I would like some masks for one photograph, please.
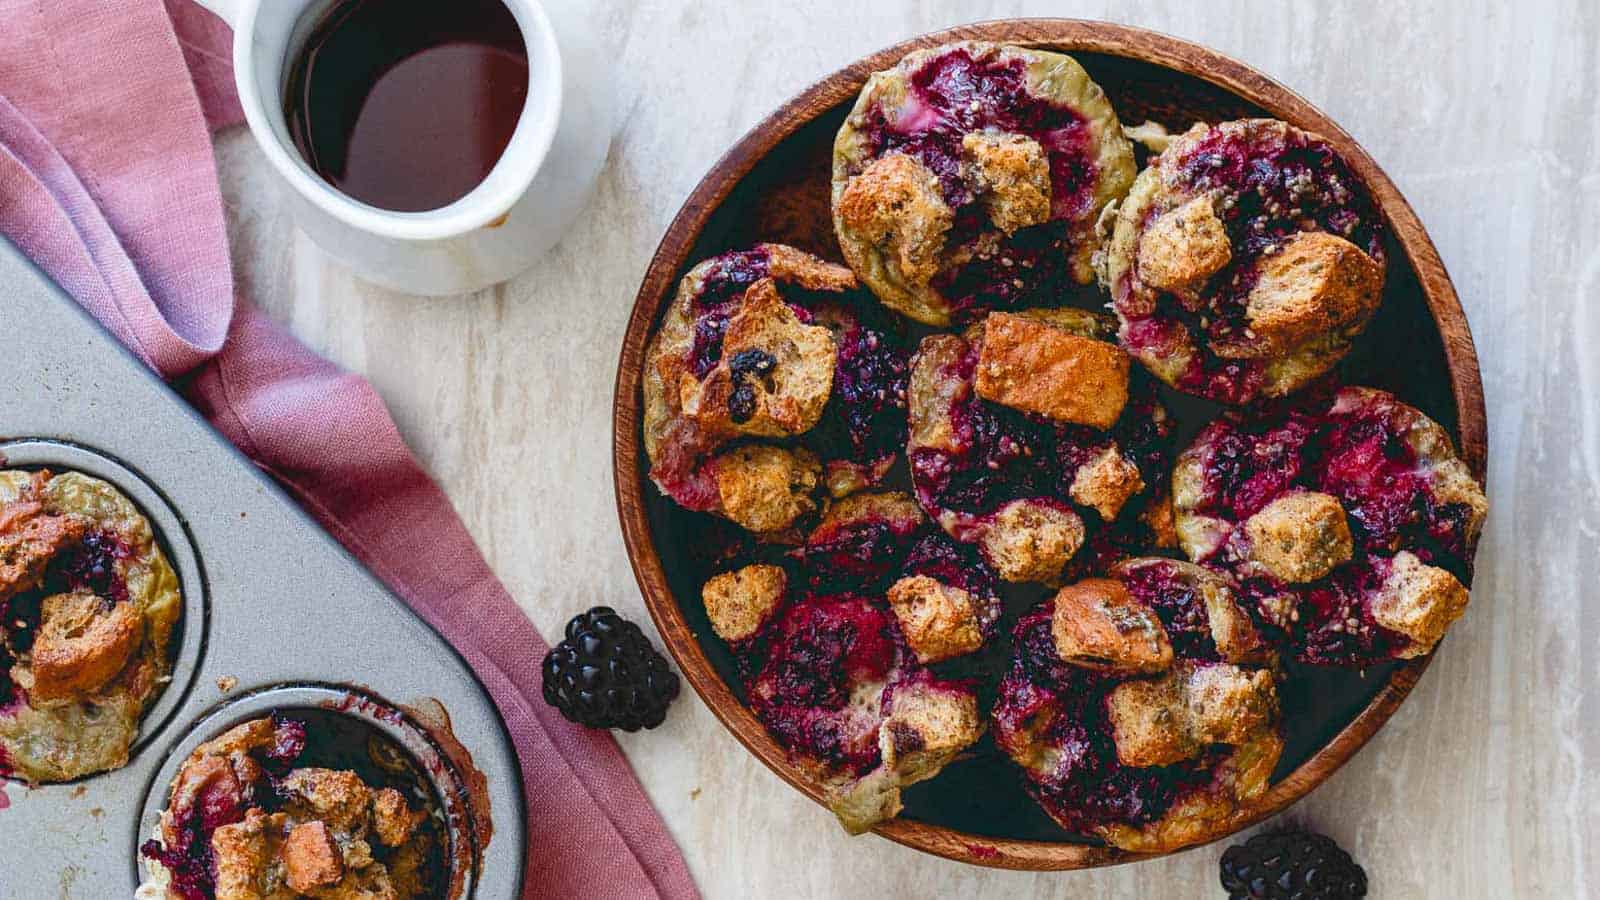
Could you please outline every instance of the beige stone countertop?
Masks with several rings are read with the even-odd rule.
[[[672,214],[715,159],[774,106],[836,68],[903,37],[963,22],[1020,15],[1108,18],[1196,40],[1254,65],[1311,100],[1351,132],[1387,170],[1427,224],[1457,285],[1477,339],[1489,407],[1491,515],[1479,556],[1473,604],[1408,702],[1371,744],[1288,815],[1332,834],[1368,868],[1375,897],[1600,897],[1600,487],[1600,43],[1600,5],[1591,0],[1327,3],[1162,0],[1135,4],[1099,2],[596,0],[604,43],[615,60],[616,137],[595,200],[557,251],[513,283],[466,297],[422,299],[385,292],[355,279],[295,230],[264,159],[243,131],[222,136],[218,156],[242,287],[314,348],[373,380],[406,437],[448,493],[499,574],[544,634],[556,637],[569,615],[601,602],[648,623],[619,535],[610,470],[611,399],[618,349],[637,284]],[[848,838],[828,813],[792,790],[750,756],[687,689],[662,729],[620,739],[707,897],[1216,897],[1219,845],[1110,870],[1049,874],[996,872],[936,859],[871,836]]]

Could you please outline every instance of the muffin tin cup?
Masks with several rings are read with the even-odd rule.
[[[0,831],[7,841],[0,899],[130,897],[145,873],[136,853],[164,806],[172,775],[193,747],[230,723],[273,709],[331,709],[356,718],[398,743],[425,769],[445,808],[464,896],[501,900],[520,896],[526,849],[522,782],[515,750],[497,709],[463,658],[300,509],[284,492],[7,243],[0,239],[0,277],[9,350],[0,373],[0,447],[6,467],[80,471],[111,483],[133,500],[150,521],[181,580],[186,605],[173,680],[148,711],[128,766],[71,783],[33,786],[0,779]],[[487,816],[493,828],[477,841],[472,816]]]
[[[168,804],[171,787],[181,767],[199,745],[244,722],[279,713],[294,719],[296,712],[314,711],[346,717],[402,749],[414,773],[431,785],[449,845],[445,854],[452,886],[460,886],[450,896],[475,897],[479,838],[474,824],[480,811],[472,795],[472,773],[462,771],[449,750],[418,716],[358,687],[320,684],[282,684],[240,693],[203,714],[183,737],[170,745],[163,761],[145,792],[143,806],[128,852],[137,882],[148,875],[148,864],[139,858],[139,847],[158,832],[159,821]]]
[[[0,442],[0,469],[49,470],[58,475],[72,470],[105,481],[129,498],[150,523],[160,548],[178,576],[183,600],[183,615],[173,633],[174,656],[170,678],[142,717],[139,734],[129,752],[130,761],[149,745],[151,736],[169,721],[193,687],[194,677],[204,653],[208,606],[204,567],[185,524],[159,490],[145,478],[111,456],[88,447],[55,440],[25,439]],[[74,781],[85,781],[105,773],[95,773]]]

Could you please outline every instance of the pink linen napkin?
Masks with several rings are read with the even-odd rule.
[[[569,725],[540,700],[539,664],[548,647],[490,570],[446,498],[408,452],[378,395],[360,378],[337,370],[236,295],[208,126],[221,128],[241,119],[230,70],[230,34],[223,23],[184,0],[0,0],[0,233],[11,239],[152,368],[168,379],[182,379],[189,397],[225,436],[289,489],[335,536],[460,650],[494,696],[519,751],[530,825],[525,897],[697,897],[683,859],[610,735]]]

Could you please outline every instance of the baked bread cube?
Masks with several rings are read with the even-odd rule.
[[[1301,232],[1262,261],[1256,283],[1247,296],[1246,320],[1257,338],[1274,351],[1282,351],[1320,333],[1335,332],[1366,320],[1378,308],[1384,279],[1383,267],[1349,240],[1324,232]]]
[[[778,292],[775,281],[767,277],[751,287],[725,327],[720,361],[701,379],[691,371],[682,372],[679,383],[679,405],[684,414],[710,432],[769,437],[797,436],[816,425],[832,389],[837,351],[833,336],[826,327],[804,324]]]
[[[1165,766],[1196,757],[1211,744],[1242,745],[1259,729],[1273,720],[1277,711],[1276,691],[1270,671],[1245,669],[1229,664],[1195,664],[1183,661],[1158,680],[1131,680],[1118,685],[1107,695],[1106,707],[1120,763],[1135,767]]]
[[[1062,422],[1087,425],[1104,431],[1117,422],[1128,399],[1130,361],[1126,353],[1109,343],[1074,334],[1031,317],[996,312],[986,318],[974,385],[977,394],[985,399]]]
[[[1085,530],[1082,518],[1063,505],[1035,499],[1021,499],[1005,504],[995,513],[982,535],[980,548],[985,558],[1006,581],[1048,583],[1059,578],[1063,569],[1085,541]]]
[[[1144,489],[1145,485],[1138,467],[1125,458],[1114,441],[1090,461],[1080,466],[1074,476],[1069,493],[1074,502],[1093,509],[1106,521],[1114,520],[1128,500]]]
[[[1051,188],[1049,159],[1038,141],[1024,135],[995,132],[968,132],[962,140],[963,156],[969,182],[975,193],[981,196],[994,226],[1008,236],[1020,229],[1048,221],[1051,213]]]
[[[1154,673],[1166,670],[1173,663],[1173,650],[1162,624],[1154,611],[1140,602],[1119,581],[1092,577],[1063,588],[1055,595],[1052,631],[1057,656],[1071,665],[1098,671],[1127,674]]]
[[[1141,282],[1151,288],[1181,295],[1192,295],[1193,291],[1232,260],[1232,252],[1228,236],[1214,209],[1214,199],[1209,195],[1200,195],[1157,217],[1140,236],[1137,257],[1137,270]]]
[[[734,571],[713,576],[703,587],[702,598],[714,632],[724,640],[733,643],[750,639],[769,621],[783,601],[787,585],[787,576],[781,567],[768,564],[751,564]]]
[[[821,465],[815,455],[804,449],[790,449],[766,445],[744,445],[722,453],[711,461],[719,502],[719,511],[733,522],[757,534],[776,533],[788,528],[802,517],[817,510],[815,494],[821,479]]]
[[[1280,496],[1247,520],[1244,525],[1250,541],[1250,558],[1281,582],[1306,583],[1326,576],[1339,564],[1351,559],[1354,549],[1353,539],[1343,508],[1335,497],[1321,492],[1297,491]]]
[[[1431,651],[1451,624],[1462,615],[1469,601],[1469,590],[1447,570],[1426,564],[1413,552],[1402,550],[1394,556],[1388,573],[1370,604],[1371,614],[1378,624],[1409,639],[1408,645],[1396,653],[1401,658],[1410,658],[1423,655]]]
[[[928,575],[914,575],[901,578],[888,590],[888,601],[908,644],[921,664],[930,664],[975,651],[983,645],[984,637],[979,615],[979,600],[969,592],[959,587],[945,584]]]
[[[946,236],[954,222],[954,213],[944,199],[938,177],[919,161],[904,153],[894,153],[875,160],[847,183],[838,201],[838,215],[843,223],[866,240],[881,247],[895,260],[904,279],[911,284],[926,285],[939,272]]]

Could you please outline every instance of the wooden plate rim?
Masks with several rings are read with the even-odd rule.
[[[1442,261],[1414,211],[1382,169],[1351,136],[1309,102],[1253,68],[1199,44],[1136,27],[1073,19],[1019,19],[976,23],[922,35],[881,50],[817,82],[759,123],[714,164],[671,222],[645,274],[627,326],[614,390],[613,473],[624,543],[649,612],[684,675],[716,717],[751,752],[783,780],[821,804],[823,792],[785,753],[726,685],[701,650],[672,593],[651,536],[645,506],[646,478],[640,467],[640,382],[647,339],[688,255],[713,213],[768,152],[819,116],[854,97],[871,73],[891,66],[909,51],[959,40],[986,40],[1123,57],[1161,66],[1215,85],[1290,123],[1321,134],[1339,150],[1371,188],[1414,272],[1442,339],[1458,416],[1458,442],[1464,459],[1481,481],[1486,473],[1487,424],[1479,366],[1468,323]],[[962,862],[1008,869],[1057,870],[1109,865],[1167,854],[1129,853],[1097,845],[995,838],[898,818],[876,827],[877,834],[915,849]],[[1217,840],[1285,809],[1329,777],[1372,737],[1405,699],[1431,660],[1431,655],[1404,663],[1362,712],[1323,747],[1239,814],[1177,851]]]

